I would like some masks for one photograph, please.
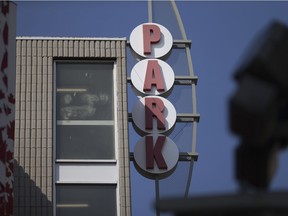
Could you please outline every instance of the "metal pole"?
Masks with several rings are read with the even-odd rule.
[[[148,22],[152,23],[153,22],[152,13],[152,0],[148,0]]]
[[[171,5],[173,10],[178,24],[182,37],[182,39],[187,40],[187,38],[184,26],[179,12],[177,6],[175,2],[175,0],[170,0]]]
[[[178,23],[182,37],[182,39],[187,40],[187,36],[185,30],[181,17],[176,4],[174,0],[170,0],[170,2]],[[189,72],[190,76],[194,77],[194,73],[193,68],[192,59],[190,51],[190,48],[186,43],[185,48],[186,54]],[[196,86],[195,82],[192,82],[191,88],[192,88],[192,109],[193,114],[197,114],[196,94]],[[188,196],[191,183],[193,168],[194,163],[193,159],[190,163],[189,171],[186,188],[185,193],[185,198]],[[197,123],[195,120],[193,123],[192,135],[193,133],[192,142],[192,154],[196,154],[196,145],[197,127]]]
[[[194,159],[192,158],[191,162],[190,160],[189,168],[189,172],[188,174],[186,187],[185,191],[184,198],[187,198],[189,194],[190,187],[192,178],[193,168],[194,163]]]
[[[159,180],[157,175],[156,174],[155,181],[155,185],[156,199],[156,206],[158,206],[159,200],[160,199],[159,194]],[[157,207],[156,209],[156,216],[160,216],[160,213]]]

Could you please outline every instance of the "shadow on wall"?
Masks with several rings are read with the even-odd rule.
[[[15,160],[14,165],[14,216],[39,216],[43,215],[48,216],[52,216],[52,202],[48,200],[47,193],[49,193],[48,188],[52,191],[52,186],[47,187],[47,177],[43,177],[41,172],[40,176],[35,175],[34,178],[37,179],[37,183],[31,179],[30,175],[26,173],[23,167],[19,165],[18,161]],[[29,170],[32,174],[32,167],[28,167]],[[39,186],[40,184],[42,188],[45,188],[45,191],[40,189]],[[38,168],[34,167],[35,171]],[[39,169],[40,173],[41,171],[40,167]]]

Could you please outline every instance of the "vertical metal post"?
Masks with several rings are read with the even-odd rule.
[[[152,0],[148,0],[148,22],[151,22],[149,23],[153,22],[152,9]]]
[[[156,206],[158,206],[159,201],[160,197],[159,186],[159,180],[157,175],[156,174],[155,181],[155,190],[156,202]],[[148,22],[152,23],[153,22],[152,7],[152,0],[148,0]],[[157,207],[156,209],[156,216],[160,216],[160,213]]]
[[[189,170],[186,186],[185,191],[184,198],[187,198],[189,194],[190,187],[192,178],[192,175],[194,163],[193,159],[192,159],[189,164]]]
[[[160,197],[159,193],[160,195],[159,188],[159,180],[157,175],[155,178],[155,185],[156,199],[156,206],[158,206],[159,201]],[[156,216],[160,216],[160,213],[157,207],[156,209]]]
[[[175,0],[170,0],[171,5],[173,10],[178,24],[182,37],[183,40],[187,40],[187,38],[184,26],[179,12],[177,6],[175,2]]]
[[[187,40],[187,36],[185,30],[181,17],[176,4],[174,0],[170,0],[171,5],[173,10],[179,27],[182,37],[182,39]],[[186,54],[189,72],[189,74],[192,78],[194,75],[193,67],[192,60],[192,59],[189,46],[186,43],[185,48]],[[193,114],[197,114],[196,94],[196,88],[195,83],[191,83],[192,93],[192,110]],[[189,193],[190,186],[192,177],[192,174],[194,162],[193,159],[190,163],[189,172],[186,187],[185,193],[185,197],[187,197]],[[197,127],[197,123],[195,120],[193,123],[192,135],[193,133],[192,140],[192,154],[196,153],[196,145]]]

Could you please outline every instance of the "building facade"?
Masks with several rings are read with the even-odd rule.
[[[122,38],[55,38],[19,37],[16,41],[16,118],[15,131],[14,212],[14,216],[67,215],[96,215],[114,215],[129,216],[131,212],[130,183],[127,110],[126,39]]]
[[[13,159],[14,143],[15,112],[15,47],[16,43],[15,39],[16,31],[16,4],[6,1],[1,1],[0,4],[0,72],[0,216],[12,216],[13,212],[13,167],[14,163]]]

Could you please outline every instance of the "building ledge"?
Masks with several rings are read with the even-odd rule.
[[[124,37],[119,38],[113,37],[54,37],[36,36],[17,36],[16,39],[19,40],[83,40],[98,41],[102,40],[109,41],[114,41],[116,40],[120,41],[124,41],[128,40]]]

